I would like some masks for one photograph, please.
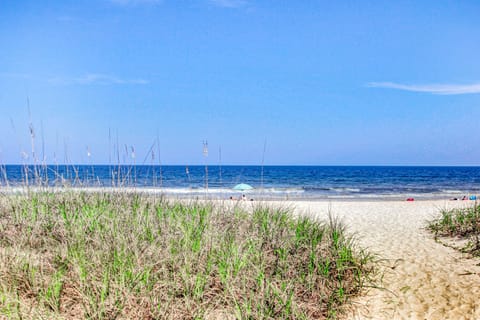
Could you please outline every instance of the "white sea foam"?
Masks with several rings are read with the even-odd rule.
[[[343,187],[341,188],[331,188],[330,190],[338,192],[359,192],[362,190],[358,188],[353,188]]]
[[[465,190],[461,190],[445,189],[441,189],[440,191],[441,193],[452,194],[458,194],[465,193]]]
[[[450,198],[454,195],[468,195],[475,194],[475,192],[467,192],[459,190],[442,190],[438,192],[426,193],[403,192],[373,193],[358,193],[360,189],[354,188],[338,188],[337,194],[314,192],[309,192],[299,188],[270,188],[246,190],[242,191],[225,188],[186,188],[133,187],[35,187],[1,186],[0,193],[9,194],[24,194],[30,192],[50,192],[59,193],[72,191],[91,192],[135,193],[139,193],[153,195],[163,195],[182,198],[194,197],[192,198],[204,197],[214,199],[238,198],[241,194],[246,194],[249,199],[266,199],[277,200],[288,199],[295,200],[336,199],[340,200],[363,199],[394,199],[401,200],[411,197],[417,199],[433,199]]]

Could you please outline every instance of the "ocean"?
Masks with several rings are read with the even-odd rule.
[[[44,185],[62,187],[91,188],[95,187],[108,188],[117,187],[136,188],[150,192],[163,193],[180,197],[198,196],[212,198],[221,198],[238,197],[245,193],[247,198],[260,199],[373,199],[378,198],[401,199],[409,197],[426,199],[437,198],[453,198],[480,194],[480,167],[436,167],[364,166],[263,166],[208,166],[206,171],[206,166],[157,166],[61,165],[34,166],[6,165],[1,168],[0,187],[4,190],[27,186]],[[252,190],[234,190],[234,186],[241,183],[252,185]]]

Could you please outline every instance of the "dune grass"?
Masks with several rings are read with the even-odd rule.
[[[0,317],[15,319],[293,319],[313,319],[336,318],[350,299],[361,291],[371,276],[371,256],[356,248],[351,238],[346,235],[344,227],[333,219],[324,223],[302,217],[294,218],[288,210],[257,206],[250,210],[239,206],[192,202],[170,202],[165,199],[125,193],[89,193],[72,191],[61,193],[31,193],[27,195],[7,195],[0,198]]]
[[[429,222],[428,223],[427,228],[434,234],[436,239],[439,237],[455,237],[461,239],[467,240],[466,245],[461,248],[461,251],[467,252],[480,257],[480,203],[475,203],[473,206],[466,208],[446,210],[441,211],[441,216]]]

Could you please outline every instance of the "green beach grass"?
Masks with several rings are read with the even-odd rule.
[[[463,252],[471,253],[476,256],[480,256],[480,203],[475,202],[475,204],[466,208],[454,209],[441,211],[441,216],[428,222],[427,228],[435,235],[435,239],[437,240],[441,237],[448,237],[466,241],[466,243],[458,249]]]
[[[335,220],[320,222],[304,217],[295,217],[287,210],[258,205],[251,208],[231,204],[168,201],[163,198],[136,194],[99,192],[95,193],[69,191],[60,193],[31,193],[24,195],[5,195],[1,197],[0,212],[0,316],[12,319],[314,319],[337,318],[354,295],[358,295],[372,278],[372,257],[356,247],[342,225]]]

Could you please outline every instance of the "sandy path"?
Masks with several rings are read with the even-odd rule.
[[[466,202],[456,201],[418,201],[414,202],[390,201],[362,202],[296,202],[292,204],[299,213],[304,213],[321,218],[327,218],[329,210],[347,224],[348,228],[356,233],[360,245],[377,254],[382,260],[383,286],[386,290],[372,289],[363,297],[358,300],[358,309],[349,317],[353,319],[480,319],[480,267],[476,265],[480,259],[467,259],[454,250],[435,242],[431,234],[424,230],[426,220],[431,219],[441,208],[465,206]]]

